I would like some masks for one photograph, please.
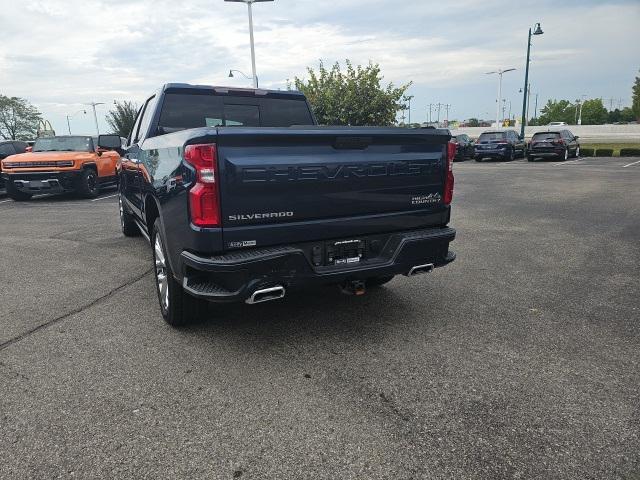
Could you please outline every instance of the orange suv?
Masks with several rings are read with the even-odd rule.
[[[7,195],[14,200],[28,200],[33,194],[48,193],[59,193],[73,191],[84,197],[91,198],[97,196],[101,187],[117,184],[116,165],[120,157],[117,152],[97,148],[97,138],[89,136],[57,136],[37,138],[31,152],[9,156],[2,161],[2,176],[5,182]]]

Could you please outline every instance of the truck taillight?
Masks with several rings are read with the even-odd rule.
[[[446,174],[444,190],[444,199],[443,197],[444,204],[448,205],[451,203],[453,196],[454,179],[453,172],[453,161],[455,157],[456,153],[456,144],[448,143],[447,151]]]
[[[220,225],[220,204],[216,180],[217,168],[217,150],[215,144],[197,144],[195,145],[187,145],[184,151],[184,158],[187,163],[195,168],[196,172],[196,181],[189,193],[189,202],[191,222],[198,227],[215,227]]]

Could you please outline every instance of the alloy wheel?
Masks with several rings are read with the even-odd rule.
[[[119,208],[119,212],[121,228],[124,230],[125,227],[124,222],[124,209],[121,194],[118,194]]]
[[[154,254],[156,278],[156,282],[159,294],[160,301],[163,311],[167,311],[169,306],[169,294],[166,259],[163,250],[161,241],[159,235],[156,235],[154,245]]]
[[[97,188],[97,184],[95,174],[91,173],[90,172],[87,176],[87,185],[88,189],[90,192],[94,192]]]

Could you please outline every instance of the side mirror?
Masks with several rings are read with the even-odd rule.
[[[574,139],[576,140],[581,137],[577,136],[574,136]]]
[[[28,146],[25,148],[25,152],[32,152],[33,148],[32,146]]]
[[[98,149],[111,150],[121,149],[121,138],[117,135],[99,135],[98,140]]]

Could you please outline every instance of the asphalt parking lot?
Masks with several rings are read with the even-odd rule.
[[[116,199],[112,190],[94,201],[45,196],[20,204],[0,197],[1,304],[0,325],[0,478],[264,478],[355,479],[490,478],[639,479],[640,470],[640,158],[591,158],[567,162],[455,163],[456,184],[452,225],[457,229],[456,262],[427,276],[400,278],[362,297],[346,297],[331,287],[260,305],[233,305],[211,308],[209,320],[178,331],[162,323],[154,290],[149,247],[142,238],[124,239],[119,230]]]

